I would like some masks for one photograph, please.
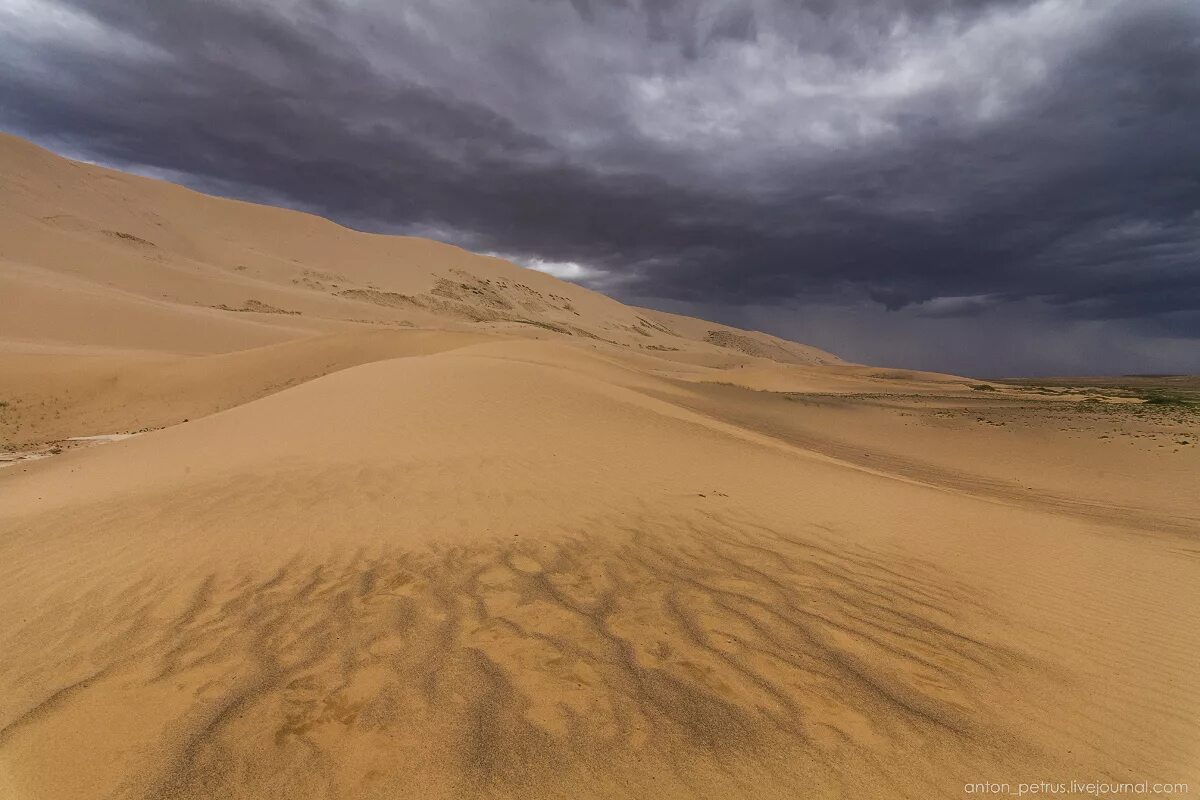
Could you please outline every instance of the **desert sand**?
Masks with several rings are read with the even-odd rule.
[[[849,364],[818,349],[708,322],[633,307],[542,274],[432,241],[358,233],[311,215],[205,196],[177,186],[66,160],[13,137],[0,137],[0,798],[626,798],[969,797],[974,783],[1178,782],[1200,792],[1200,407],[1186,400],[1149,404],[1135,391],[1013,385]]]

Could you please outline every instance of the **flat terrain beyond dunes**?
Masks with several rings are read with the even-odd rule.
[[[65,161],[14,139],[0,141],[0,303],[0,735],[0,798],[968,797],[979,783],[1143,782],[1200,785],[1200,503],[1196,405],[1097,386],[1053,391],[846,364],[825,352],[759,334],[622,305],[552,278],[431,242],[362,235],[304,215],[200,196],[180,188]]]

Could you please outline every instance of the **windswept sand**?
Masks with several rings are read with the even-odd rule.
[[[1200,415],[1186,406],[1148,415],[1118,396],[1087,404],[945,376],[849,365],[820,350],[706,322],[632,308],[548,277],[432,242],[356,234],[314,217],[200,196],[180,188],[62,160],[16,139],[0,139],[0,446],[47,457],[0,466],[0,798],[967,797],[967,782],[1180,781],[1200,792],[1200,447]]]

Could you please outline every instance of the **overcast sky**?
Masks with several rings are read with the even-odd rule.
[[[980,375],[1200,371],[1200,3],[1195,0],[81,0],[0,0],[0,127],[69,155],[184,182],[206,190],[312,210],[358,228],[431,236],[520,261],[642,305],[697,314],[814,343],[854,360]]]

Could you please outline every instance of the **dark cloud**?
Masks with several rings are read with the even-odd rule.
[[[944,337],[987,327],[993,338],[976,343],[979,362],[1035,370],[1048,361],[1002,349],[1024,337],[1022,324],[1076,343],[1049,360],[1062,369],[1104,367],[1097,353],[1200,369],[1200,319],[1200,7],[1189,0],[744,0],[535,0],[372,2],[313,0],[179,2],[175,0],[12,0],[0,6],[0,125],[77,156],[181,177],[194,186],[316,210],[357,227],[434,235],[512,257],[644,303],[689,305],[726,320],[803,336],[855,357],[950,369]],[[870,326],[860,334],[835,321],[849,318]],[[826,320],[825,335],[793,317]]]

